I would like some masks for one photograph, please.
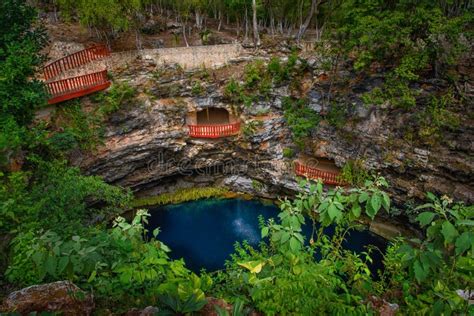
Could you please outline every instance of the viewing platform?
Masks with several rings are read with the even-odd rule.
[[[321,179],[324,184],[342,186],[346,184],[339,179],[340,172],[338,171],[336,167],[326,160],[318,161],[317,165],[311,165],[303,160],[303,161],[297,159],[294,163],[296,175],[307,178],[315,180]]]
[[[74,69],[99,59],[110,55],[110,52],[105,45],[95,45],[59,59],[47,65],[43,68],[43,72],[47,91],[50,96],[48,103],[53,104],[84,96],[102,90],[107,89],[112,83],[108,80],[107,69],[63,79],[51,80],[58,77],[67,75],[68,70]]]
[[[50,63],[43,68],[44,78],[47,81],[51,79],[55,78],[67,71],[71,69],[77,68],[81,66],[104,57],[110,56],[110,52],[108,48],[104,45],[96,45],[85,49],[66,56]]]
[[[238,134],[240,130],[240,122],[233,123],[226,124],[204,125],[188,125],[189,131],[189,136],[196,138],[211,138],[209,139],[218,138],[232,136]]]
[[[90,94],[107,88],[112,84],[108,79],[107,70],[103,70],[98,72],[51,82],[46,83],[48,93],[50,94],[49,104],[53,104],[76,98]]]

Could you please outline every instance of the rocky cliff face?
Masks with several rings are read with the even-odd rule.
[[[233,190],[269,197],[295,192],[297,185],[291,163],[294,158],[284,158],[283,148],[299,149],[292,143],[291,134],[283,118],[282,99],[293,93],[288,86],[273,87],[270,97],[260,101],[248,108],[234,105],[223,95],[223,73],[228,76],[241,66],[238,62],[216,71],[206,80],[202,80],[199,91],[194,87],[197,72],[185,72],[178,68],[163,69],[150,61],[139,60],[125,68],[113,70],[116,78],[127,81],[138,89],[139,95],[133,103],[111,116],[106,127],[105,145],[93,154],[73,157],[74,163],[90,174],[101,175],[107,182],[132,188],[138,195],[156,194],[182,187],[215,185],[228,187]],[[425,191],[445,193],[468,202],[474,201],[473,176],[474,164],[473,125],[471,120],[446,135],[444,145],[420,147],[404,139],[400,131],[410,123],[410,116],[400,111],[374,107],[368,108],[360,103],[360,93],[377,84],[377,78],[355,87],[347,93],[344,102],[350,104],[349,119],[341,126],[337,128],[322,120],[300,153],[314,157],[325,157],[334,160],[339,167],[351,159],[362,159],[367,167],[380,173],[390,181],[393,197],[399,202],[423,197]],[[243,123],[240,135],[213,140],[195,139],[188,137],[187,121],[197,111],[209,107],[225,108]],[[319,112],[329,110],[322,107],[322,99],[329,83],[315,61],[309,61],[310,71],[303,84],[306,88],[305,94],[309,99],[309,106]]]

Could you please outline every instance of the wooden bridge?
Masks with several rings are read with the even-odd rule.
[[[110,52],[105,45],[96,45],[66,56],[47,65],[43,69],[44,77],[46,81],[46,87],[50,97],[47,103],[53,104],[87,95],[97,91],[103,90],[109,87],[111,83],[108,79],[107,73],[107,69],[96,72],[58,80],[50,80],[65,74],[69,70],[77,68],[81,66],[110,55]]]
[[[300,176],[316,180],[321,179],[324,184],[343,186],[345,183],[339,179],[339,173],[323,170],[315,167],[311,167],[303,164],[296,160],[294,164],[295,166],[295,173]]]
[[[196,138],[218,138],[230,136],[234,135],[239,133],[240,129],[240,122],[236,122],[234,123],[225,124],[207,125],[188,125],[189,131],[189,136]]]

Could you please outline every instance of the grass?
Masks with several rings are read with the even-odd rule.
[[[165,193],[155,196],[134,199],[131,203],[131,207],[135,208],[149,206],[163,205],[168,204],[176,204],[184,202],[208,198],[231,198],[235,195],[226,188],[218,187],[195,187],[193,188],[185,188],[169,193]]]

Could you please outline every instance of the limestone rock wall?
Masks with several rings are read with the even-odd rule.
[[[297,149],[291,139],[291,133],[285,122],[282,106],[282,99],[292,93],[287,85],[273,87],[270,97],[257,100],[251,107],[239,107],[225,98],[221,82],[211,79],[203,83],[203,90],[198,96],[193,91],[194,73],[162,69],[156,64],[141,60],[113,74],[120,80],[126,80],[141,92],[135,104],[112,115],[107,125],[105,145],[93,154],[75,155],[73,161],[87,173],[102,176],[107,182],[131,188],[139,195],[157,194],[183,187],[217,185],[265,197],[275,197],[296,191],[298,187],[292,164],[294,158],[284,158],[283,149],[289,148],[306,155],[333,159],[340,168],[350,159],[362,159],[368,168],[386,177],[391,184],[391,193],[395,201],[402,203],[412,199],[421,199],[426,191],[449,194],[455,198],[470,202],[474,201],[473,177],[474,163],[473,129],[471,124],[464,124],[446,135],[448,144],[436,147],[418,147],[403,140],[399,130],[411,120],[403,113],[375,107],[367,107],[357,102],[357,93],[349,94],[355,99],[351,106],[350,121],[339,130],[323,121],[315,130],[304,149]],[[193,113],[208,107],[224,108],[243,124],[240,135],[214,140],[189,138],[186,122]],[[318,112],[322,111],[322,94],[327,87],[314,82],[321,77],[317,67],[310,63],[311,75],[315,78],[308,91],[309,106]],[[159,77],[153,75],[157,68],[163,70]]]

